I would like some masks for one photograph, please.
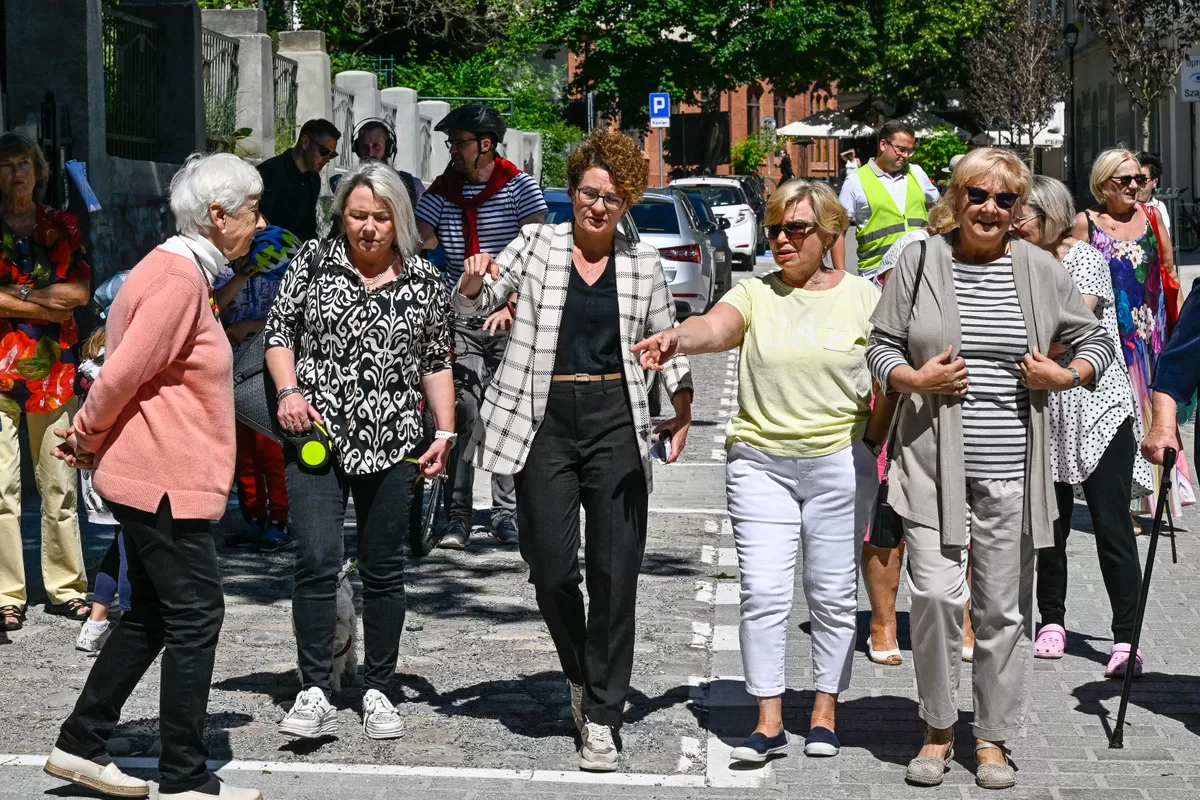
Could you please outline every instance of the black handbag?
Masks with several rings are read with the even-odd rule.
[[[894,455],[899,446],[897,435],[898,424],[903,406],[909,399],[909,395],[902,395],[896,405],[886,442],[887,454],[883,476],[880,481],[870,523],[869,544],[879,549],[893,549],[901,545],[904,538],[903,520],[888,502],[888,476]],[[926,242],[920,241],[920,261],[913,286],[912,301],[910,308],[910,318],[915,307],[916,299],[925,268]]]
[[[284,440],[277,416],[278,403],[275,384],[265,364],[265,329],[255,334],[235,360],[233,370],[235,419],[279,443]],[[310,275],[312,266],[320,265],[328,251],[332,240],[324,239],[316,249],[314,260],[310,262]]]
[[[418,471],[410,510],[409,551],[414,560],[420,560],[429,554],[439,544],[442,537],[436,524],[437,513],[441,504],[446,477],[445,472],[432,479],[425,479],[420,472],[420,464],[416,463]],[[423,403],[421,417],[423,439],[413,450],[414,455],[406,459],[415,463],[419,455],[425,452],[434,440],[436,428],[432,412],[427,403]]]

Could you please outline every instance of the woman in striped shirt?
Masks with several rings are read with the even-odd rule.
[[[921,714],[928,727],[922,749],[905,774],[910,784],[938,786],[952,757],[964,606],[969,598],[976,639],[973,669],[977,783],[984,788],[1006,788],[1016,783],[1006,741],[1024,734],[1032,663],[1034,548],[1052,545],[1056,507],[1049,461],[1047,392],[1093,385],[1115,356],[1115,349],[1069,277],[1052,255],[1009,234],[1014,212],[1030,194],[1031,175],[1025,164],[1012,152],[984,147],[967,154],[952,175],[948,192],[931,213],[930,225],[940,232],[920,248],[906,248],[874,314],[867,364],[881,385],[911,397],[901,408],[888,502],[904,520],[912,601],[910,622]],[[1066,343],[1076,355],[1066,368],[1045,355],[1055,341]],[[972,583],[969,591],[965,579],[968,541],[971,545]]]

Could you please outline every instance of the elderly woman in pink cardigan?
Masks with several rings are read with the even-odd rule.
[[[247,252],[255,232],[265,226],[257,207],[263,186],[256,169],[230,154],[191,157],[172,180],[170,202],[180,232],[147,255],[130,273],[108,313],[106,362],[57,454],[73,466],[94,468],[94,484],[125,534],[132,607],[96,659],[72,715],[66,721],[44,769],[52,775],[102,793],[127,797],[148,797],[148,783],[123,773],[105,755],[106,745],[129,695],[162,650],[160,705],[160,797],[176,800],[262,800],[259,791],[223,785],[206,767],[207,751],[202,739],[215,653],[225,611],[212,526],[224,513],[234,471],[235,443],[231,348],[217,315],[213,282],[221,266]]]

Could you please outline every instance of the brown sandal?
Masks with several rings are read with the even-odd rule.
[[[0,608],[0,620],[2,620],[2,626],[4,631],[15,631],[21,629],[26,618],[26,611],[27,607],[24,605],[6,605]]]
[[[91,610],[91,606],[83,600],[78,598],[72,598],[60,604],[45,603],[45,612],[52,615],[62,616],[82,623],[86,621],[90,615]]]

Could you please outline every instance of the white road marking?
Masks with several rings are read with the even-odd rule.
[[[760,787],[767,783],[773,767],[768,761],[762,768],[753,770],[734,770],[730,768],[730,754],[733,747],[715,736],[710,736],[708,741],[705,779],[708,786],[715,787],[728,787],[747,788]]]
[[[724,516],[727,512],[725,508],[706,508],[684,507],[668,507],[656,508],[652,507],[648,509],[649,513],[670,514],[706,515],[715,515]]]
[[[716,559],[716,548],[708,544],[702,545],[701,552],[701,559],[702,563],[712,565]]]
[[[733,531],[732,527],[731,520],[727,518],[721,520],[721,535],[733,535]]]
[[[722,397],[720,400],[720,405],[724,406],[728,406],[732,405],[735,401],[728,397]]]
[[[711,450],[711,459],[721,461],[725,460],[726,456],[726,452],[723,448],[719,449],[715,448]]]
[[[690,646],[694,648],[707,648],[709,641],[712,636],[712,627],[709,623],[692,622],[693,638]]]
[[[725,440],[725,435],[714,435],[712,438],[714,443],[720,444],[724,444]]]
[[[740,640],[737,625],[715,625],[713,628],[711,649],[715,652],[720,651],[724,652],[740,650]]]
[[[728,547],[722,547],[718,549],[718,566],[737,566],[738,562],[736,552],[736,548]]]
[[[706,519],[704,522],[704,527],[705,533],[714,534],[718,532],[718,522],[714,519]]]
[[[715,599],[713,583],[706,581],[697,581],[695,584],[695,601],[707,604],[713,604]]]
[[[716,582],[715,588],[715,592],[710,588],[710,594],[712,599],[707,602],[713,602],[717,605],[740,605],[740,592],[741,588],[739,582],[726,581]]]

